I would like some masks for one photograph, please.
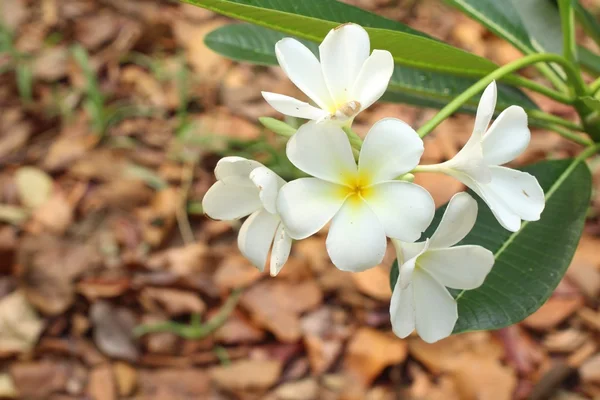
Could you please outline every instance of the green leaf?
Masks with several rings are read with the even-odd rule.
[[[273,118],[267,117],[260,117],[259,122],[266,128],[270,130],[279,135],[286,137],[290,137],[296,133],[297,129],[296,129],[284,122]]]
[[[396,66],[387,92],[383,99],[385,101],[411,104],[424,107],[441,108],[473,84],[475,80],[436,72],[424,71],[408,67]],[[274,48],[276,43],[287,35],[265,28],[249,24],[233,24],[218,28],[210,33],[205,38],[205,42],[209,48],[227,57],[240,61],[246,61],[262,65],[277,65]],[[498,102],[499,108],[505,108],[511,105],[519,105],[527,109],[537,109],[536,105],[520,90],[504,85],[499,85],[498,92]],[[462,111],[475,112],[479,98],[473,98],[463,107]],[[318,56],[318,45],[307,40],[299,39],[314,53]]]
[[[590,96],[585,96],[587,97],[582,97],[580,100],[589,107],[594,110],[599,111],[600,111],[600,100]]]
[[[467,76],[482,76],[496,69],[497,65],[486,59],[438,41],[420,35],[395,30],[367,27],[372,47],[390,51],[397,64],[427,70],[448,72],[456,75]],[[316,42],[320,42],[330,30],[339,26],[339,22],[325,19],[315,16],[310,17],[298,14],[294,14],[270,7],[275,7],[274,2],[267,0],[256,0],[251,2],[252,5],[244,4],[239,0],[184,0],[190,3],[216,12],[224,15],[242,20]],[[306,7],[313,8],[315,13],[326,14],[332,14],[336,11],[329,7],[338,3],[326,0],[283,1],[279,0],[276,8],[289,7],[296,3],[301,3]]]
[[[560,18],[556,5],[551,0],[516,0],[508,1],[486,0],[444,0],[449,4],[483,25],[498,36],[506,40],[526,55],[541,52],[547,52],[562,53],[562,38]],[[581,64],[588,69],[595,72],[600,68],[600,57],[579,45],[578,52]]]
[[[481,245],[495,253],[496,260],[495,265],[481,287],[470,291],[452,291],[458,303],[459,318],[453,333],[469,331],[498,329],[519,322],[534,312],[547,300],[562,278],[573,256],[583,229],[591,194],[591,175],[586,163],[569,160],[558,160],[542,162],[522,169],[537,177],[546,194],[546,206],[540,220],[535,222],[524,222],[520,231],[513,233],[502,228],[484,202],[476,196],[479,206],[479,214],[474,228],[460,244],[470,244]],[[438,225],[445,208],[438,209],[431,227],[424,233],[424,237],[430,237]],[[397,280],[398,268],[395,262],[390,275],[392,284]]]

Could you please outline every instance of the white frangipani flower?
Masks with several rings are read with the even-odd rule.
[[[302,126],[287,144],[287,156],[295,166],[314,177],[295,180],[283,186],[277,199],[277,209],[289,235],[295,239],[303,239],[317,232],[332,220],[326,243],[328,253],[333,263],[341,270],[361,271],[376,265],[382,261],[386,247],[386,236],[410,242],[417,240],[432,220],[434,213],[434,201],[426,190],[415,184],[394,179],[412,170],[417,164],[423,152],[423,143],[416,132],[401,120],[388,118],[377,122],[370,130],[362,146],[357,167],[348,138],[341,128],[334,124],[318,124],[310,122]]]
[[[443,339],[451,334],[458,318],[457,303],[445,287],[466,290],[480,287],[494,263],[494,255],[488,250],[480,246],[473,245],[453,246],[465,237],[474,225],[477,215],[477,202],[468,194],[464,192],[455,195],[450,201],[438,227],[429,240],[416,243],[405,243],[398,240],[392,240],[397,252],[399,271],[399,276],[394,289],[390,305],[391,322],[394,333],[404,339],[415,329],[423,340],[430,343]]]
[[[292,241],[281,222],[276,210],[276,198],[280,189],[286,182],[272,171],[258,162],[240,157],[226,157],[219,160],[215,169],[216,183],[208,190],[203,199],[202,204],[204,212],[211,218],[221,220],[235,220],[250,215],[242,225],[238,237],[238,245],[242,254],[253,263],[262,272],[266,264],[269,251],[272,247],[270,262],[270,275],[277,275],[289,257]]]
[[[472,135],[460,152],[449,161],[435,165],[420,166],[417,170],[442,172],[459,180],[480,196],[487,204],[499,222],[505,229],[515,232],[520,229],[521,221],[538,221],[545,204],[544,193],[536,178],[528,173],[500,166],[513,160],[525,150],[530,140],[530,132],[527,125],[527,116],[522,107],[512,105],[503,111],[488,129],[496,105],[497,91],[494,81],[485,90],[479,103]]]
[[[359,25],[348,23],[331,30],[319,46],[320,62],[308,48],[295,39],[287,38],[280,40],[275,47],[278,63],[292,82],[315,103],[317,107],[291,97],[268,92],[262,92],[266,101],[278,111],[286,115],[318,121],[329,119],[337,121],[342,124],[349,124],[358,113],[371,105],[382,96],[386,90],[394,68],[393,56],[388,51],[374,50],[370,56],[370,40],[367,32]]]

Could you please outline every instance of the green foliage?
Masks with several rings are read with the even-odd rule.
[[[546,195],[546,206],[540,220],[535,222],[524,222],[520,231],[513,233],[502,228],[484,202],[478,198],[479,212],[475,227],[460,244],[474,244],[483,246],[495,253],[496,263],[482,286],[472,291],[454,291],[453,295],[458,301],[459,317],[454,333],[469,331],[498,329],[519,322],[539,308],[549,297],[562,278],[573,256],[583,228],[591,194],[591,176],[588,167],[580,160],[560,160],[543,162],[522,169],[536,176]],[[433,223],[423,236],[430,237],[437,227],[445,209],[443,207],[437,210]],[[393,289],[398,273],[398,265],[394,263],[390,278]]]

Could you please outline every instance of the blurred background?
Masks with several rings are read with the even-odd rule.
[[[359,274],[342,273],[329,263],[322,234],[295,244],[291,259],[276,279],[260,273],[239,254],[235,240],[239,223],[212,221],[202,216],[201,199],[214,180],[212,172],[218,158],[232,154],[258,159],[289,180],[298,174],[285,158],[284,142],[257,124],[258,116],[279,117],[262,99],[260,90],[301,96],[279,69],[237,64],[214,53],[203,44],[204,35],[231,21],[202,9],[172,1],[130,0],[0,0],[0,398],[69,400],[74,399],[274,399],[283,400],[346,399],[392,400],[399,399],[537,399],[574,400],[600,397],[600,268],[600,198],[595,190],[583,239],[567,274],[547,304],[520,324],[495,332],[468,332],[429,346],[416,337],[400,340],[391,333],[388,310],[391,293],[387,275],[395,254],[389,250],[383,265]],[[521,57],[517,50],[438,0],[346,0],[502,64]],[[451,117],[426,139],[423,163],[440,162],[454,155],[471,134],[472,116]],[[516,165],[575,155],[580,149],[556,134],[535,130],[529,150],[517,160]],[[381,117],[397,117],[417,128],[436,112],[402,105],[379,104],[360,114],[354,126],[361,135]],[[439,206],[464,187],[450,178],[435,175],[417,176],[417,182],[430,190]],[[532,94],[542,109],[565,118],[576,118],[572,109]],[[599,162],[593,158],[590,163],[596,184],[600,185]],[[600,4],[582,1],[597,17]],[[155,324],[172,332],[149,332]]]

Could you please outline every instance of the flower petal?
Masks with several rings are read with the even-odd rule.
[[[413,287],[412,284],[403,289],[397,283],[392,295],[390,303],[390,315],[392,327],[394,334],[401,338],[407,338],[415,328],[415,311]]]
[[[262,164],[256,161],[234,156],[230,156],[219,159],[214,172],[217,180],[222,180],[233,177],[246,179],[249,181],[244,185],[253,186],[249,179],[250,172],[256,168],[264,166]]]
[[[384,228],[386,236],[408,242],[415,242],[432,221],[435,211],[435,204],[430,194],[423,188],[413,183],[398,181],[388,181],[371,186],[364,198],[367,203],[377,216]]]
[[[301,178],[285,184],[280,190],[277,201],[277,209],[289,235],[295,239],[303,239],[317,232],[331,220],[341,207],[345,199],[343,188],[338,185],[315,178]]]
[[[313,106],[308,103],[304,102],[288,96],[263,91],[262,94],[265,100],[277,111],[285,115],[312,120],[318,120],[327,117],[329,114],[321,109]]]
[[[477,110],[473,133],[484,134],[486,131],[493,116],[496,104],[497,94],[497,89],[495,81],[492,81],[485,89],[480,99]]]
[[[262,208],[262,204],[260,200],[258,190],[254,185],[250,186],[241,186],[234,182],[217,181],[214,185],[212,185],[204,196],[202,203],[203,210],[210,218],[220,220],[233,220],[241,218],[250,214]]]
[[[461,241],[472,229],[476,221],[478,209],[478,203],[466,192],[456,193],[451,199],[436,230],[430,239],[430,248],[445,248],[450,247]]]
[[[349,98],[350,92],[360,72],[364,62],[369,57],[370,45],[368,33],[361,26],[352,23],[348,23],[331,30],[327,35],[319,47],[320,59],[324,77],[330,93],[334,102],[339,105],[355,99]]]
[[[412,284],[414,293],[414,298],[416,321],[416,329],[419,335],[425,342],[432,343],[449,336],[452,332],[458,318],[457,304],[446,288],[439,283],[426,272],[418,267],[413,274]]]
[[[538,221],[545,205],[544,193],[536,178],[528,173],[499,166],[490,167],[492,178],[491,183],[483,185],[467,181],[463,182],[478,194],[487,204],[501,225],[506,229],[515,232],[520,228],[521,220],[532,221]]]
[[[399,266],[398,282],[401,288],[404,289],[410,285],[412,281],[412,276],[415,269],[420,258],[427,250],[429,245],[428,241],[427,241],[416,244],[410,244],[413,249],[420,248],[420,250],[409,259]],[[419,246],[413,246],[415,245],[421,245]]]
[[[409,125],[398,119],[386,118],[375,123],[368,133],[362,146],[359,158],[359,174],[372,183],[388,180],[392,180],[416,167],[424,150],[423,142],[417,133]]]
[[[473,132],[470,138],[462,149],[451,159],[439,165],[440,167],[455,170],[460,174],[466,175],[478,182],[484,184],[491,182],[491,173],[483,154],[482,138],[482,134],[477,132]]]
[[[398,261],[398,264],[401,265],[411,259],[417,256],[423,252],[425,247],[429,245],[427,241],[418,242],[414,243],[405,242],[395,239],[390,239],[395,248]]]
[[[341,270],[356,272],[362,271],[381,263],[386,249],[386,239],[384,230],[376,215],[363,200],[356,195],[346,200],[339,212],[334,217],[326,241],[327,251],[334,265]]]
[[[323,76],[321,66],[315,55],[305,46],[297,40],[292,38],[285,38],[276,43],[275,49],[276,55],[279,64],[288,77],[294,84],[320,107],[325,110],[329,110],[335,107],[330,95]]]
[[[274,215],[264,210],[259,210],[251,215],[242,225],[238,235],[238,246],[242,254],[255,266],[262,272],[266,264],[269,251],[273,242],[274,236],[277,228],[280,223],[279,219]]]
[[[373,52],[363,64],[355,83],[351,88],[351,99],[359,102],[362,110],[366,109],[379,99],[385,92],[389,84],[394,68],[394,63],[393,58],[390,52],[383,50],[374,50]]]
[[[289,257],[291,249],[292,243],[292,239],[286,232],[283,224],[280,223],[276,231],[273,243],[270,264],[270,275],[275,276],[279,273],[284,265],[287,261]]]
[[[494,263],[494,256],[492,252],[480,246],[472,245],[466,245],[449,248],[439,249],[430,249],[418,259],[419,268],[422,268],[444,286],[456,289],[463,289],[467,290],[474,289],[482,285],[483,281],[490,271]]]
[[[487,164],[494,165],[500,165],[511,161],[525,151],[530,141],[530,133],[527,123],[527,115],[521,106],[511,106],[502,112],[494,122],[483,138],[483,154]]]
[[[279,190],[285,183],[285,181],[267,167],[260,167],[255,169],[251,172],[249,177],[258,189],[260,199],[264,208],[270,213],[275,214],[276,212],[276,201]]]
[[[288,140],[286,151],[288,158],[297,168],[313,176],[330,182],[342,184],[355,177],[357,169],[349,139],[340,127],[329,123],[317,124],[319,123],[310,122],[301,126],[296,133]]]

